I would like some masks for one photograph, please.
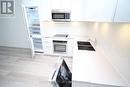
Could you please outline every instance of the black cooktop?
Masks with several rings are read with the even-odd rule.
[[[86,50],[91,51],[95,51],[94,47],[92,46],[90,42],[81,41],[77,41],[78,46],[78,50]]]

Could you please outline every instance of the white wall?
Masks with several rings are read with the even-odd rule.
[[[89,26],[92,24],[90,23],[85,24],[87,23],[85,22],[55,22],[51,21],[53,22],[49,21],[51,22],[43,22],[41,23],[43,35],[45,36],[49,36],[47,35],[51,36],[55,34],[68,34],[74,36],[86,36],[91,35],[91,31],[92,32],[90,28],[89,30]]]
[[[99,46],[102,51],[103,49],[103,52],[107,57],[109,61],[117,70],[122,76],[124,78],[128,80],[128,81],[130,85],[130,24],[106,23],[97,23],[79,22],[65,22],[67,23],[59,22],[45,22],[41,23],[43,28],[42,31],[43,31],[43,35],[46,36],[51,35],[49,36],[59,33],[64,33],[76,36],[85,36],[96,37],[98,42],[97,41],[97,46]]]
[[[16,47],[23,48],[30,48],[29,43],[28,37],[25,29],[25,24],[22,12],[21,3],[22,0],[15,0],[15,13],[14,17],[6,18],[1,17],[0,20],[0,46]]]

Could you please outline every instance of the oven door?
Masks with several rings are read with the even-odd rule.
[[[53,46],[54,50],[53,48],[54,53],[67,53],[67,41],[61,41],[63,42],[57,41],[53,41]]]
[[[54,44],[54,52],[63,53],[67,53],[67,46],[66,45],[58,44]]]

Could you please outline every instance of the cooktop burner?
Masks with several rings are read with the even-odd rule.
[[[53,36],[56,37],[66,37],[67,39],[68,35],[69,34],[57,34]]]

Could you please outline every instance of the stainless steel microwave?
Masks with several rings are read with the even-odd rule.
[[[70,17],[71,15],[71,11],[70,10],[58,9],[53,9],[52,12],[52,19],[53,21],[62,22],[67,22],[71,21]]]

